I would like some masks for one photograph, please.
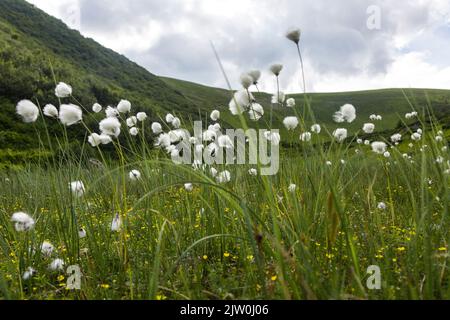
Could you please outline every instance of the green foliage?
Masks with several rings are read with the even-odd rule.
[[[0,169],[11,168],[17,168],[25,165],[26,164],[38,163],[40,161],[48,161],[51,157],[52,153],[47,151],[43,151],[38,149],[30,149],[23,151],[19,151],[12,149],[0,149],[0,165],[1,163]]]
[[[162,108],[171,109],[182,109],[188,107],[189,103],[179,94],[168,88],[160,79],[123,56],[101,46],[91,39],[84,38],[77,31],[71,30],[63,23],[22,0],[5,0],[0,3],[0,19],[7,26],[3,28],[3,38],[11,38],[10,44],[15,52],[11,56],[15,61],[15,65],[20,65],[35,72],[41,71],[41,75],[52,78],[49,67],[52,62],[57,81],[71,83],[76,90],[76,97],[92,103],[92,95],[89,95],[89,90],[96,83],[103,83],[119,94],[126,93],[131,96],[129,100],[135,104],[150,108],[155,111]],[[18,40],[14,40],[11,34],[15,35]],[[117,101],[107,101],[107,103],[117,103]],[[35,66],[29,65],[36,62]],[[25,55],[24,59],[19,57]]]
[[[274,177],[252,176],[248,174],[249,165],[216,167],[220,170],[230,170],[232,179],[229,183],[218,185],[207,171],[192,170],[191,166],[177,165],[155,153],[147,154],[142,161],[128,156],[122,163],[109,162],[93,167],[74,155],[55,167],[39,160],[22,171],[0,172],[0,274],[4,277],[0,297],[15,299],[333,299],[449,299],[449,229],[450,180],[448,151],[441,151],[448,141],[437,142],[433,133],[429,132],[407,152],[411,160],[404,158],[401,150],[394,148],[390,159],[374,154],[367,145],[358,146],[358,153],[346,145],[333,144],[330,150],[325,150],[322,145],[307,144],[307,151],[301,158],[298,152],[289,154],[288,150],[281,150],[280,172]],[[35,228],[26,233],[16,232],[10,214],[20,210],[30,213],[36,221]],[[82,273],[81,290],[66,290],[66,267],[74,264],[80,265]],[[378,265],[381,271],[381,290],[370,290],[366,287],[367,267]],[[87,190],[81,198],[71,195],[68,183],[82,180]],[[54,258],[62,258],[66,264],[64,270],[51,271],[47,268]],[[44,241],[50,241],[56,248],[48,258],[38,250]],[[122,218],[122,228],[114,233],[109,226],[117,213]],[[131,182],[127,173],[135,168],[142,173],[142,179]],[[24,282],[21,276],[31,265],[38,273]],[[195,189],[189,192],[182,186],[190,181]],[[86,238],[78,238],[79,227],[87,232]],[[445,163],[436,163],[436,156],[445,157]],[[292,182],[298,187],[294,190],[288,188]],[[419,150],[428,145],[426,153]],[[385,209],[377,205],[385,202]]]

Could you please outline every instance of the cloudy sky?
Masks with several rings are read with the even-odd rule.
[[[233,86],[237,87],[240,73],[253,69],[263,70],[261,86],[264,91],[274,91],[274,79],[267,70],[272,63],[282,63],[285,67],[281,76],[281,85],[286,92],[301,92],[299,65],[294,44],[284,38],[285,31],[295,26],[302,29],[301,47],[304,57],[308,91],[329,92],[394,87],[450,88],[450,2],[446,0],[405,0],[401,1],[379,0],[317,0],[313,1],[299,0],[125,0],[27,0],[105,46],[125,55],[153,73],[188,80],[213,86],[226,87],[226,83],[219,69],[209,42],[214,42]]]

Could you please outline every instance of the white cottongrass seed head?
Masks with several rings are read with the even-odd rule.
[[[49,266],[49,270],[54,271],[62,271],[63,269],[65,264],[63,260],[59,258],[56,258],[51,262]]]
[[[212,167],[210,169],[210,173],[212,177],[216,177],[218,173],[218,170],[216,168]]]
[[[279,76],[279,75],[281,72],[283,68],[283,65],[281,64],[274,64],[270,66],[270,70],[275,76]]]
[[[174,117],[174,118],[171,123],[171,124],[175,129],[179,129],[181,126],[181,121],[178,117]]]
[[[272,96],[271,103],[276,104],[283,104],[285,102],[286,96],[284,92],[281,91]]]
[[[128,118],[127,117],[126,122],[127,126],[131,128],[132,127],[133,127],[137,124],[138,120],[136,116],[132,116]]]
[[[132,181],[137,181],[141,179],[141,173],[137,170],[133,170],[129,172],[129,179]]]
[[[126,100],[121,100],[117,106],[117,110],[121,113],[127,113],[131,111],[131,105],[130,101]]]
[[[113,117],[110,117],[106,118],[101,121],[100,122],[99,126],[101,133],[107,135],[117,137],[120,135],[121,129],[121,124],[119,120],[117,118]]]
[[[36,121],[38,119],[39,115],[39,109],[34,103],[29,100],[22,100],[20,101],[19,101],[16,107],[16,112],[22,119],[25,123],[32,123]]]
[[[59,121],[60,119],[61,123],[67,126],[71,126],[78,123],[82,121],[82,118],[83,114],[82,110],[79,106],[72,104],[64,104],[60,106],[59,117]]]
[[[110,106],[109,106],[105,109],[105,113],[107,117],[117,117],[119,115],[119,111],[117,109]]]
[[[297,117],[292,116],[290,117],[286,117],[283,121],[283,123],[286,129],[288,130],[292,130],[296,129],[299,123],[299,121]]]
[[[112,140],[110,136],[103,134],[100,135],[96,133],[92,133],[88,138],[88,142],[90,143],[92,147],[96,147],[102,144],[104,145],[109,143],[113,141]]]
[[[138,112],[136,116],[138,120],[138,121],[143,122],[148,118],[147,114],[144,112]]]
[[[213,125],[208,126],[208,130],[210,130],[219,133],[217,132],[221,131],[221,127],[219,123],[216,123]]]
[[[300,135],[300,140],[303,142],[307,142],[311,141],[312,135],[310,132],[305,132]]]
[[[274,145],[279,145],[281,138],[279,133],[274,131],[265,131],[264,133],[264,137]]]
[[[247,73],[245,73],[240,76],[240,82],[244,89],[248,89],[254,82],[253,78]]]
[[[226,170],[221,172],[216,176],[216,180],[218,182],[216,183],[223,184],[227,183],[231,181],[231,173],[228,171]]]
[[[79,238],[82,239],[86,237],[87,235],[87,233],[85,229],[84,228],[80,228],[78,232]]]
[[[25,282],[26,281],[30,279],[36,274],[36,270],[34,268],[30,267],[28,267],[24,272],[22,276],[22,278]]]
[[[164,134],[159,135],[156,140],[155,145],[156,147],[160,147],[165,148],[169,147],[171,143],[170,135],[166,133],[162,133]]]
[[[232,100],[231,100],[229,104],[229,108],[230,112],[234,115],[241,115],[254,99],[252,94],[247,91],[243,90],[241,90],[236,92],[235,93]]]
[[[137,136],[139,133],[139,129],[135,127],[131,128],[129,131],[131,136]]]
[[[85,192],[85,187],[82,181],[74,181],[69,184],[70,188],[71,191],[74,196],[79,197],[83,196]]]
[[[48,257],[51,256],[54,251],[55,247],[54,249],[54,245],[47,241],[44,241],[41,246],[41,252],[43,255]]]
[[[256,85],[257,85],[259,80],[261,76],[261,72],[258,70],[252,70],[248,72],[248,74],[251,78],[252,76],[253,84]]]
[[[346,104],[342,106],[341,106],[339,111],[336,112],[333,117],[334,121],[338,123],[346,122],[351,123],[356,119],[356,110],[354,106],[350,104]]]
[[[55,91],[55,95],[59,98],[64,98],[68,97],[72,95],[72,87],[69,85],[63,82],[61,82],[56,86]]]
[[[52,104],[47,104],[44,108],[43,110],[43,114],[48,117],[53,118],[58,118],[59,113],[57,108],[53,105]]]
[[[343,128],[337,128],[333,133],[334,138],[339,142],[343,142],[347,137],[348,136],[348,132],[347,129]]]
[[[288,190],[290,193],[294,193],[297,189],[297,185],[295,184],[290,184],[288,188]]]
[[[161,124],[157,122],[153,122],[151,126],[151,127],[153,134],[158,134],[162,133],[163,129],[162,131],[162,126]]]
[[[175,117],[170,113],[168,113],[165,118],[166,123],[171,124]]]
[[[301,30],[297,28],[295,28],[288,30],[288,32],[286,34],[286,38],[292,41],[297,44],[299,43],[301,35]]]
[[[286,100],[286,106],[290,108],[291,108],[295,107],[296,103],[296,102],[294,98],[290,98]]]
[[[34,228],[35,222],[35,220],[28,214],[24,212],[17,212],[12,215],[11,221],[15,223],[15,227],[16,231],[21,232],[25,232],[30,230]]]
[[[420,133],[416,132],[411,135],[411,139],[414,141],[420,141],[422,139],[422,135]]]
[[[363,131],[367,134],[369,134],[373,133],[375,129],[375,125],[372,123],[365,123],[363,127]]]
[[[408,120],[414,118],[418,116],[418,113],[414,111],[414,112],[409,113],[405,114],[405,118]]]
[[[380,210],[386,210],[387,206],[384,202],[380,202],[377,204],[377,208]]]
[[[116,232],[120,231],[121,225],[122,225],[122,221],[119,213],[117,213],[113,219],[111,223],[111,231]]]
[[[386,151],[387,145],[385,142],[377,141],[376,141],[371,144],[372,150],[374,152],[378,154],[384,154]]]
[[[264,109],[261,104],[255,103],[251,103],[250,107],[249,108],[249,116],[251,120],[256,121],[260,120],[261,118],[264,114]]]
[[[319,124],[315,124],[311,126],[311,132],[318,134],[321,132],[321,126]]]
[[[218,121],[220,118],[220,111],[216,110],[215,110],[211,112],[210,117],[212,121]]]
[[[402,135],[399,133],[392,135],[390,139],[391,139],[391,142],[395,143],[399,143],[402,139]]]
[[[97,113],[101,112],[103,108],[102,107],[99,103],[95,103],[92,107],[92,111],[95,113]]]

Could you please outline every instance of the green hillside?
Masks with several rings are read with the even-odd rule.
[[[22,0],[1,0],[0,5],[0,161],[23,158],[25,150],[36,148],[35,139],[30,137],[36,133],[31,126],[22,125],[15,114],[15,104],[22,99],[29,99],[42,105],[49,103],[57,105],[58,101],[54,95],[55,82],[63,81],[73,86],[75,98],[88,109],[97,101],[104,106],[117,104],[120,99],[127,99],[131,101],[135,110],[145,111],[151,116],[163,114],[168,110],[185,114],[196,113],[196,107],[177,91],[168,86],[156,76],[126,58],[100,45],[91,39],[85,38],[76,31],[68,29],[65,24]],[[79,129],[70,127],[69,134],[74,135],[80,134]],[[51,135],[61,131],[55,123],[55,128],[50,128]],[[39,130],[42,125],[37,124]]]
[[[76,89],[74,94],[81,102],[92,103],[96,100],[102,104],[117,103],[117,98],[125,96],[132,102],[152,111],[156,111],[164,109],[182,110],[191,109],[192,105],[179,93],[171,89],[160,79],[143,68],[111,50],[103,47],[91,39],[85,38],[76,31],[68,29],[65,24],[22,0],[2,0],[0,4],[1,68],[2,80],[0,90],[0,94],[14,98],[29,97],[33,95],[40,98],[53,98],[47,91],[54,87],[54,81],[50,69],[52,64],[57,81],[64,81],[73,85]]]
[[[373,90],[352,92],[330,93],[311,93],[307,95],[317,122],[326,126],[330,131],[342,125],[334,123],[332,116],[341,106],[347,103],[353,104],[357,110],[357,119],[351,124],[345,124],[345,127],[354,132],[359,130],[367,122],[371,122],[369,119],[370,115],[375,114],[383,116],[383,121],[376,122],[376,132],[390,131],[400,125],[400,118],[405,122],[404,115],[412,110],[411,104],[417,111],[425,113],[426,106],[431,107],[436,117],[441,120],[442,124],[450,127],[450,90],[422,89],[384,89],[380,90]],[[169,85],[180,92],[194,103],[204,108],[213,107],[222,111],[222,119],[231,126],[239,126],[239,119],[227,112],[231,95],[228,90],[213,88],[185,81],[168,78],[161,78]],[[287,116],[296,115],[293,109],[284,107],[274,107],[274,127],[282,129],[282,120]],[[255,93],[256,100],[263,105],[266,111],[266,121],[269,112],[271,96],[266,93]],[[303,94],[292,94],[287,97],[296,99],[296,110],[301,116],[304,102]]]
[[[187,99],[204,110],[212,110],[215,108],[223,108],[228,105],[231,98],[231,93],[227,90],[203,85],[187,81],[165,77],[160,77],[160,79],[173,89],[179,92]]]

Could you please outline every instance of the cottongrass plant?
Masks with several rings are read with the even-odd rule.
[[[354,132],[349,125],[358,117],[357,106],[345,105],[330,116],[342,127],[334,130],[315,120],[313,115],[300,116],[299,105],[282,95],[279,86],[274,94],[277,104],[282,100],[294,115],[285,118],[283,123],[298,140],[298,145],[285,147],[286,135],[275,132],[267,120],[263,102],[257,100],[249,89],[259,83],[260,73],[253,70],[241,78],[242,90],[230,93],[229,110],[214,110],[209,117],[211,121],[202,134],[204,143],[197,146],[198,138],[186,135],[184,119],[173,113],[152,119],[124,99],[115,106],[103,107],[94,101],[89,112],[72,97],[75,88],[63,83],[56,84],[55,95],[62,100],[58,107],[44,107],[42,114],[39,106],[28,100],[19,101],[16,112],[25,123],[59,121],[64,132],[70,127],[86,131],[81,154],[71,153],[68,135],[55,147],[66,156],[64,161],[31,165],[15,173],[1,172],[0,241],[0,291],[3,297],[14,299],[382,299],[450,299],[448,254],[450,160],[448,150],[448,134],[431,114],[431,108],[412,108],[421,129],[405,127],[397,132],[385,136],[376,132],[373,124]],[[236,143],[226,135],[220,113],[233,114],[246,129],[247,121],[266,128],[265,137],[272,144],[281,145],[280,171],[272,177],[259,175],[261,165],[180,165],[171,161],[169,156],[179,154],[182,144],[194,144],[196,152],[218,153],[219,145],[226,149],[236,148]],[[369,290],[366,285],[367,267],[378,265],[382,272],[382,290]],[[82,272],[81,290],[67,290],[66,268],[77,264]],[[92,129],[85,122],[92,114],[105,116]],[[300,33],[294,30],[287,35],[299,47]],[[111,147],[117,155],[112,160],[105,156],[105,147]],[[147,141],[142,132],[147,129],[154,141]],[[278,79],[282,70],[278,66],[271,71]],[[87,148],[96,154],[98,159],[89,158]],[[381,115],[373,115],[371,121],[383,121]]]

